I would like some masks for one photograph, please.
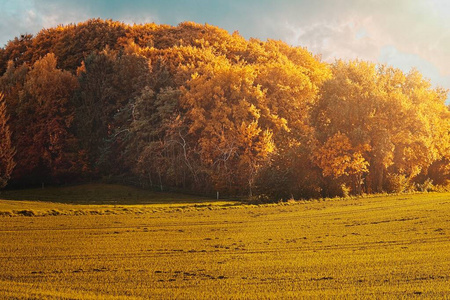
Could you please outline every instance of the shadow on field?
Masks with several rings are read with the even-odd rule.
[[[157,192],[128,186],[108,184],[87,184],[83,185],[58,187],[53,187],[17,190],[2,191],[0,194],[0,199],[8,200],[39,201],[72,204],[105,204],[122,205],[145,204],[170,204],[193,203],[207,203],[216,202],[217,200],[210,198],[198,196],[174,193]]]

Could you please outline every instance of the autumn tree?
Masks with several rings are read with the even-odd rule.
[[[124,171],[120,168],[124,166],[121,162],[125,159],[123,156],[128,138],[130,121],[134,105],[134,99],[149,82],[150,68],[148,61],[144,57],[131,53],[123,55],[107,49],[103,53],[90,55],[78,71],[79,88],[76,92],[74,99],[76,110],[75,124],[82,148],[87,154],[90,168],[93,173],[106,174],[118,174]]]
[[[328,66],[312,56],[307,50],[299,47],[293,48],[280,41],[269,41],[265,43],[255,40],[250,40],[246,56],[255,61],[256,67],[259,71],[255,83],[261,86],[266,95],[265,110],[270,111],[269,118],[262,116],[261,122],[273,128],[275,145],[277,150],[271,157],[270,162],[260,174],[258,181],[259,191],[268,197],[275,197],[279,199],[286,199],[292,197],[315,197],[320,196],[320,185],[321,177],[315,165],[311,163],[310,156],[313,137],[313,128],[310,121],[311,109],[315,106],[322,83],[331,76]]]
[[[369,164],[364,157],[364,153],[371,149],[367,145],[361,144],[356,147],[352,145],[348,137],[344,134],[338,132],[327,140],[323,146],[317,149],[313,155],[316,163],[322,170],[323,176],[335,179],[343,179],[351,184],[352,191],[357,194],[361,194],[363,181],[362,179],[364,174],[368,172],[368,166]]]
[[[74,117],[74,110],[69,101],[77,85],[76,78],[68,72],[56,69],[56,59],[53,54],[49,54],[36,62],[27,74],[23,92],[20,95],[20,105],[17,117],[26,122],[26,127],[21,133],[16,145],[17,153],[16,157],[17,165],[22,177],[35,176],[33,180],[61,180],[79,171],[79,164],[76,138],[70,130]]]
[[[30,34],[24,34],[11,40],[7,43],[6,47],[1,49],[0,54],[0,74],[4,74],[4,73],[8,67],[9,61],[17,65],[27,64],[31,64],[32,60],[33,52],[32,53],[33,36]]]
[[[11,139],[11,134],[8,123],[9,119],[6,109],[6,103],[2,94],[0,92],[0,189],[6,186],[10,177],[15,166],[14,156],[15,150],[12,144]]]
[[[313,117],[318,147],[315,152],[317,161],[326,174],[330,173],[320,161],[327,162],[327,155],[336,154],[343,160],[346,154],[338,154],[329,142],[336,134],[345,135],[349,143],[360,157],[368,171],[363,172],[364,187],[367,192],[390,190],[388,181],[403,179],[403,189],[407,188],[436,160],[445,155],[448,136],[448,126],[445,122],[447,112],[443,103],[445,95],[441,90],[435,89],[415,71],[405,74],[399,70],[383,66],[377,68],[375,64],[359,61],[338,61],[332,66],[333,77],[324,84],[319,101],[313,112]],[[338,174],[340,164],[336,164],[330,171]]]
[[[237,186],[241,193],[245,188],[251,196],[255,177],[270,153],[274,151],[271,127],[262,127],[259,122],[264,111],[265,95],[260,86],[254,84],[257,72],[249,65],[231,65],[225,60],[220,58],[211,66],[207,66],[198,73],[194,74],[183,91],[182,106],[187,110],[186,119],[191,137],[198,145],[201,160],[212,170],[212,177],[215,187],[230,190]]]
[[[33,183],[43,180],[56,182],[80,180],[78,174],[86,179],[104,177],[165,190],[173,188],[203,194],[218,191],[231,195],[259,195],[261,199],[303,198],[389,191],[426,190],[435,185],[448,185],[450,178],[449,108],[444,105],[447,91],[434,87],[415,70],[406,73],[394,68],[361,61],[337,61],[329,66],[304,48],[290,46],[280,41],[251,39],[247,40],[235,32],[231,34],[215,26],[184,22],[176,26],[152,24],[129,25],[109,20],[92,19],[85,22],[44,29],[34,36],[24,35],[9,42],[0,52],[0,90],[4,95],[4,121],[10,116],[7,125],[11,148],[17,149],[14,160],[17,165],[11,174],[10,185]]]
[[[116,50],[121,49],[120,39],[124,37],[129,29],[129,25],[119,22],[109,20],[92,19],[76,24],[60,25],[56,27],[43,29],[34,36],[30,34],[23,35],[8,42],[5,48],[0,53],[0,74],[4,73],[8,61],[12,60],[18,65],[26,64],[31,67],[37,61],[48,53],[53,53],[57,59],[57,66],[58,68],[74,72],[81,63],[89,54],[101,52],[106,47]]]
[[[205,191],[210,181],[207,177],[205,169],[199,159],[196,143],[188,139],[188,127],[184,120],[185,109],[182,108],[179,100],[181,95],[180,88],[200,66],[208,65],[217,58],[209,49],[200,49],[190,46],[186,46],[166,49],[142,48],[132,43],[128,43],[126,51],[135,53],[148,58],[151,68],[147,84],[141,91],[141,95],[137,96],[130,102],[132,114],[130,115],[129,142],[126,154],[130,166],[134,166],[134,171],[144,183],[160,188],[167,187],[174,187],[199,191]]]
[[[157,94],[147,86],[142,91],[141,95],[136,98],[133,105],[132,118],[130,126],[130,138],[127,147],[127,156],[132,169],[143,181],[145,185],[156,186],[163,190],[165,186],[181,187],[187,189],[190,181],[186,177],[189,175],[195,179],[196,173],[192,170],[185,170],[191,166],[190,153],[182,139],[184,132],[180,123],[180,118],[178,110],[177,111],[180,92],[171,88],[167,88],[162,90]]]

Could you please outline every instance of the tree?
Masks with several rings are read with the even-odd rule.
[[[18,109],[17,117],[25,123],[16,144],[17,154],[17,167],[20,171],[19,177],[28,177],[32,180],[52,180],[59,181],[78,173],[81,165],[78,154],[77,141],[71,130],[72,123],[74,118],[74,109],[69,100],[77,85],[76,78],[68,72],[56,69],[56,59],[53,54],[49,54],[36,62],[26,76],[23,91],[20,95],[20,105]]]
[[[435,161],[445,157],[448,147],[448,113],[444,106],[445,92],[439,89],[435,89],[415,70],[405,75],[401,70],[360,61],[337,61],[332,67],[333,77],[324,83],[319,100],[314,109],[312,116],[318,147],[316,152],[325,155],[332,150],[342,160],[348,162],[348,150],[356,151],[367,168],[363,173],[364,187],[366,192],[379,192],[389,189],[390,181],[404,178],[405,188],[417,181],[426,180],[426,171]],[[330,141],[344,134],[351,147],[343,152],[337,152],[339,148],[333,148]],[[318,165],[323,168],[324,174],[339,174],[340,164],[326,164],[327,160],[318,159]],[[326,147],[329,151],[321,151]]]
[[[180,91],[170,88],[166,88],[162,90],[157,94],[147,86],[133,102],[132,116],[132,120],[129,127],[129,139],[126,152],[127,161],[134,173],[143,179],[144,185],[159,186],[162,191],[164,185],[187,188],[186,176],[189,174],[196,180],[196,174],[192,167],[186,143],[183,139],[184,131],[181,125],[179,113],[177,110]]]
[[[6,186],[10,177],[15,166],[14,158],[15,150],[11,142],[11,133],[8,124],[9,118],[6,111],[6,103],[4,100],[3,94],[0,93],[0,189]]]
[[[16,149],[15,166],[8,185],[36,183],[49,180],[56,182],[76,182],[81,174],[85,178],[105,177],[165,189],[175,188],[203,194],[218,191],[232,196],[262,194],[275,200],[339,195],[346,191],[356,194],[413,189],[427,189],[431,184],[444,185],[450,181],[450,110],[444,103],[448,92],[435,87],[416,70],[406,73],[394,68],[362,61],[338,61],[328,65],[304,48],[290,46],[280,41],[247,40],[236,32],[232,34],[215,26],[184,22],[177,26],[150,24],[132,25],[107,20],[94,19],[81,23],[44,29],[35,36],[24,35],[9,42],[0,52],[0,90],[4,95],[6,128],[9,136],[3,142]]]
[[[215,188],[242,193],[246,189],[251,197],[253,191],[254,181],[258,171],[274,150],[271,127],[261,127],[260,120],[264,113],[271,113],[264,106],[265,96],[260,86],[253,84],[256,77],[255,69],[247,65],[230,65],[226,60],[219,58],[214,64],[198,70],[202,73],[194,74],[187,84],[187,88],[182,90],[182,106],[186,111],[186,123],[189,130],[190,140],[198,144],[201,161],[205,164],[210,172]]]
[[[351,187],[355,194],[361,194],[362,190],[361,187],[363,183],[363,174],[368,173],[368,166],[369,164],[364,157],[365,152],[369,151],[370,149],[368,145],[363,145],[353,146],[346,135],[338,132],[327,140],[323,146],[316,149],[316,151],[313,155],[317,165],[322,169],[322,172],[325,177],[329,176],[335,179],[344,178],[348,177],[351,184]]]
[[[77,135],[80,139],[81,148],[86,151],[91,172],[103,175],[119,174],[124,172],[121,157],[126,146],[125,142],[127,141],[134,103],[134,99],[139,95],[144,87],[148,85],[150,72],[150,68],[146,58],[132,53],[123,55],[107,49],[101,53],[90,55],[79,69],[78,74],[79,87],[75,94],[74,101],[76,108],[75,123]]]
[[[0,74],[4,73],[8,67],[9,62],[11,61],[17,65],[28,64],[32,64],[32,52],[33,36],[30,34],[25,34],[15,38],[7,43],[6,48],[1,48],[0,55]]]

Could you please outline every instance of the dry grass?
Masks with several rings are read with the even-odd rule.
[[[152,204],[139,204],[139,208],[121,205],[132,210],[126,214],[76,215],[0,217],[0,298],[75,299],[136,299],[156,298],[160,299],[280,298],[325,297],[390,299],[415,297],[438,298],[450,298],[450,237],[450,193],[422,194],[334,200],[259,206],[232,206],[228,203],[203,202],[200,207],[192,203]],[[49,210],[58,205],[66,205],[65,209],[91,209],[71,204],[62,204],[13,201],[16,210]],[[0,201],[1,209],[10,201]],[[33,204],[41,206],[29,208]]]

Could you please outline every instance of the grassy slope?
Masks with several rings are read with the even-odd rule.
[[[0,215],[18,215],[23,214],[44,215],[65,214],[63,215],[84,214],[119,214],[123,213],[136,212],[140,213],[161,208],[193,206],[213,206],[234,205],[239,203],[232,201],[217,201],[213,199],[203,197],[171,193],[155,192],[128,186],[101,184],[85,184],[85,185],[62,187],[51,187],[43,189],[36,189],[3,191],[0,195]]]
[[[147,210],[145,214],[72,215],[37,217],[0,217],[0,298],[72,298],[76,299],[169,298],[291,298],[308,297],[392,298],[413,297],[442,298],[449,297],[450,243],[450,194],[422,194],[293,203],[285,205],[247,206],[209,206],[179,205],[175,208],[161,207],[155,211]],[[19,202],[26,210],[30,202]],[[49,208],[52,204],[38,203]]]

